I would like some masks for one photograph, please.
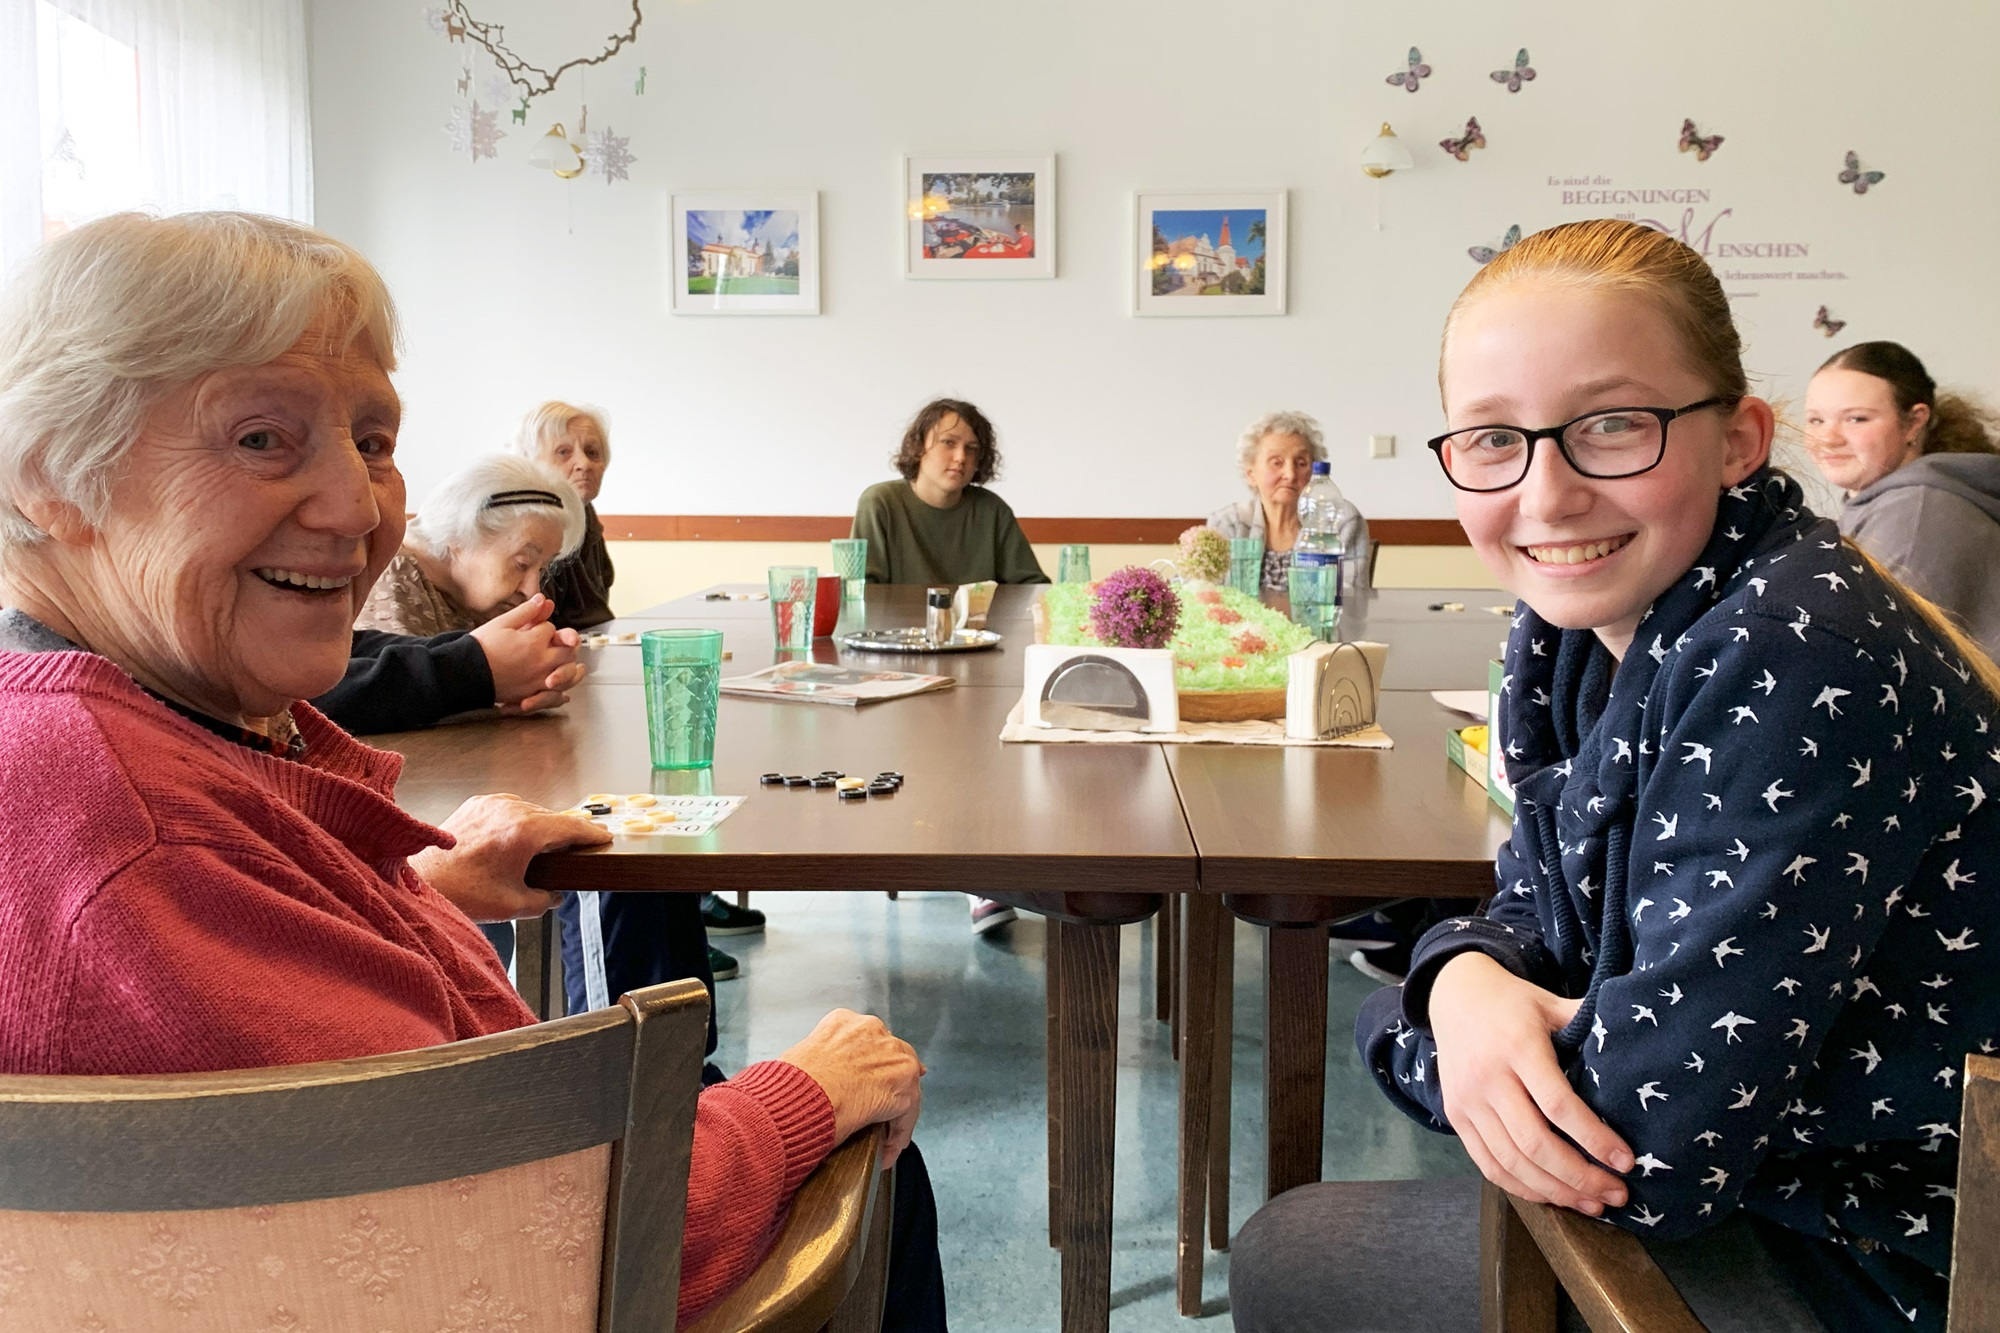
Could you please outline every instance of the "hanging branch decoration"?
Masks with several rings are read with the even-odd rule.
[[[607,185],[619,180],[629,180],[628,169],[637,159],[629,152],[629,136],[616,136],[608,126],[602,130],[588,134],[583,154],[589,172],[602,178]]]
[[[468,41],[490,54],[508,80],[530,100],[554,91],[562,75],[572,69],[602,64],[635,40],[642,21],[641,0],[631,0],[632,20],[626,31],[607,37],[605,50],[594,56],[574,58],[559,65],[552,71],[534,66],[508,48],[504,40],[504,25],[484,22],[473,17],[465,0],[448,0],[442,19],[445,33],[451,41]]]
[[[648,68],[642,65],[634,85],[634,95],[644,95]]]

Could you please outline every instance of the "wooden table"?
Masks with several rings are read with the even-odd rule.
[[[590,790],[742,793],[750,799],[713,834],[537,858],[529,880],[548,889],[703,891],[967,887],[1049,916],[1050,1228],[1063,1253],[1063,1329],[1099,1333],[1108,1326],[1119,924],[1151,916],[1164,895],[1183,895],[1180,1294],[1183,1313],[1199,1312],[1202,1212],[1218,1219],[1214,1243],[1225,1244],[1229,1002],[1225,910],[1268,926],[1270,1192],[1319,1178],[1328,956],[1321,923],[1391,897],[1484,895],[1506,823],[1441,752],[1450,716],[1425,696],[1392,687],[1477,688],[1507,621],[1480,608],[1501,598],[1479,591],[1383,590],[1350,607],[1347,631],[1391,644],[1381,719],[1399,745],[1390,752],[1272,747],[1000,744],[996,735],[1019,694],[1034,588],[1002,587],[987,619],[1008,641],[992,652],[868,660],[955,677],[955,689],[861,709],[724,698],[719,711],[716,767],[706,773],[654,773],[648,756],[637,647],[586,649],[592,675],[563,711],[538,718],[478,723],[382,738],[408,758],[398,800],[419,817],[441,818],[469,793],[502,789],[560,808]],[[734,672],[749,673],[775,660],[767,601],[709,601],[697,593],[603,627],[614,632],[674,625],[722,628]],[[827,793],[758,787],[761,772],[816,772],[829,766],[860,774],[894,768],[908,779],[897,797],[843,805]],[[888,626],[922,623],[922,588],[874,586],[843,623]],[[833,639],[820,639],[812,656],[841,660]],[[1464,601],[1464,613],[1428,611],[1438,601]]]
[[[1101,1333],[1109,1324],[1119,925],[1151,917],[1165,894],[1185,894],[1196,886],[1194,850],[1160,746],[1002,746],[996,738],[1020,688],[1009,688],[960,687],[859,709],[725,697],[719,708],[716,764],[706,773],[656,773],[650,766],[642,689],[601,678],[578,689],[566,709],[542,717],[481,722],[379,738],[407,758],[398,801],[419,818],[442,819],[468,794],[501,789],[561,809],[588,791],[745,794],[745,804],[711,833],[697,838],[621,839],[611,847],[536,858],[528,880],[544,888],[676,892],[794,889],[964,888],[1029,907],[1050,918],[1050,1180],[1052,1239],[1062,1247],[1063,1328]],[[830,792],[760,787],[762,772],[816,772],[829,766],[862,775],[893,768],[907,779],[896,796],[841,803]],[[545,937],[528,969],[548,976]]]
[[[1396,742],[1394,750],[1167,745],[1167,758],[1200,858],[1201,888],[1183,906],[1180,1186],[1177,1291],[1182,1314],[1199,1314],[1204,1201],[1212,1246],[1227,1245],[1227,1148],[1230,1063],[1228,1046],[1233,960],[1224,911],[1269,928],[1266,937],[1266,1198],[1321,1177],[1329,951],[1324,925],[1392,899],[1410,897],[1481,898],[1491,894],[1494,856],[1509,834],[1509,820],[1444,754],[1444,732],[1465,721],[1420,692],[1384,691],[1377,717]]]

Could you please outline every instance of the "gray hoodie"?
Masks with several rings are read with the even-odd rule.
[[[1953,614],[1993,657],[2000,658],[2000,454],[1927,454],[1848,497],[1839,519],[1839,529],[1924,596]]]

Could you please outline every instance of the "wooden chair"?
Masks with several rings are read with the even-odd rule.
[[[143,1330],[518,1327],[549,1333],[661,1333],[675,1326],[685,1202],[707,1022],[706,994],[689,980],[629,993],[616,1007],[488,1037],[395,1054],[291,1067],[188,1075],[0,1079],[0,1327]],[[703,1332],[878,1329],[890,1197],[875,1166],[880,1130],[842,1146],[803,1187],[775,1250],[745,1284],[695,1325]]]
[[[1635,1235],[1562,1208],[1522,1202],[1487,1184],[1483,1196],[1481,1226],[1482,1320],[1483,1333],[1554,1333],[1557,1327],[1557,1288],[1567,1293],[1593,1333],[1703,1333],[1702,1325]],[[2000,1328],[2000,1249],[1990,1240],[2000,1229],[2000,1058],[1968,1056],[1963,1081],[1960,1158],[1947,1328],[1952,1333]]]

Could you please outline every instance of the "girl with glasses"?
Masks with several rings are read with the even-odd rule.
[[[2000,848],[2000,671],[1970,640],[1806,508],[1797,484],[1768,465],[1774,414],[1749,388],[1724,291],[1699,254],[1659,232],[1610,220],[1565,225],[1533,236],[1480,271],[1448,315],[1439,374],[1449,430],[1435,443],[1472,545],[1517,597],[1498,731],[1518,797],[1513,832],[1496,865],[1495,895],[1477,915],[1442,923],[1419,943],[1405,984],[1370,996],[1356,1022],[1361,1054],[1385,1093],[1420,1124],[1457,1134],[1486,1178],[1519,1198],[1570,1207],[1630,1230],[1646,1241],[1709,1329],[1944,1328],[1963,1058],[2000,1038],[2000,972],[1974,953],[2000,936]],[[1448,1327],[1435,1304],[1452,1297],[1477,1318],[1476,1253],[1463,1192],[1419,1228],[1341,1207],[1334,1185],[1289,1193],[1253,1220],[1236,1246],[1231,1289],[1238,1329]],[[1402,1250],[1372,1288],[1351,1269],[1281,1263],[1309,1236],[1332,1255],[1388,1226]]]

